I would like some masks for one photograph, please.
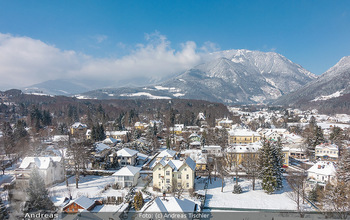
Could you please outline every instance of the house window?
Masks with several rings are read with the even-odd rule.
[[[158,168],[158,170],[161,170],[161,168]]]
[[[186,187],[189,188],[189,183],[188,184],[187,182]]]
[[[170,175],[170,171],[166,171],[166,175]]]
[[[159,184],[159,188],[161,186],[161,182],[159,182],[158,186]]]
[[[166,183],[169,184],[170,184],[170,179],[166,179]]]
[[[186,179],[189,179],[189,174],[186,174]]]
[[[178,179],[181,179],[181,174],[178,174]]]
[[[184,171],[187,171],[187,168],[184,168]]]
[[[157,175],[160,177],[158,178],[161,178],[161,174]]]

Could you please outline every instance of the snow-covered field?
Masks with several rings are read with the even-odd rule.
[[[221,179],[218,178],[216,181],[213,180],[212,184],[209,183],[206,198],[205,207],[235,208],[258,209],[286,210],[296,210],[296,204],[289,198],[287,194],[291,190],[285,180],[284,183],[284,187],[282,190],[278,191],[271,195],[266,194],[261,188],[260,181],[256,181],[256,186],[253,192],[252,187],[251,181],[245,180],[239,182],[244,192],[240,194],[232,194],[233,188],[235,183],[232,178],[225,179],[223,192],[221,192]]]
[[[71,194],[73,200],[81,196],[85,196],[89,198],[100,197],[105,186],[109,184],[113,184],[115,181],[115,177],[111,176],[96,176],[91,175],[87,176],[80,176],[78,190],[75,186],[75,177],[73,176],[68,179],[69,185],[67,188],[65,182],[61,183],[49,188],[49,195],[54,199],[54,203],[65,197],[69,198]]]

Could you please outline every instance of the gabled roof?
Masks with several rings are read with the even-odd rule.
[[[168,165],[169,166],[175,171],[177,171],[185,164],[186,164],[193,170],[195,170],[196,164],[189,156],[185,161],[181,160],[167,160],[166,157],[163,157],[158,163],[153,166],[153,169],[157,164],[161,164],[164,167]]]
[[[231,130],[227,133],[229,133],[229,136],[241,136],[245,137],[246,136],[250,136],[248,137],[253,136],[260,137],[260,134],[256,132],[246,129],[234,129],[236,130]]]
[[[103,139],[103,143],[112,144],[114,144],[119,141],[111,137],[108,137],[110,138],[106,138],[104,141]]]
[[[162,151],[158,154],[157,158],[158,157],[159,158],[163,158],[164,156],[167,157],[171,157],[171,158],[175,156],[176,152],[176,151],[171,150],[167,149]]]
[[[95,148],[97,152],[100,152],[106,149],[110,149],[110,147],[103,143],[98,143],[97,145],[96,143],[96,148]]]
[[[334,144],[327,143],[323,143],[318,145],[314,148],[317,149],[321,149],[326,148],[330,150],[338,150],[338,146]]]
[[[114,173],[113,176],[135,176],[141,169],[140,167],[136,167],[127,165],[127,166],[124,167]]]
[[[127,148],[124,148],[118,151],[117,152],[117,156],[120,156],[131,157],[137,154],[138,152],[138,151]]]
[[[146,212],[160,212],[164,213],[171,212],[171,213],[176,212],[182,213],[187,212],[191,213],[195,211],[195,205],[196,205],[193,201],[186,199],[181,200],[175,197],[165,197],[165,200],[161,197],[157,197],[153,202],[145,211]]]
[[[336,174],[336,169],[333,163],[328,161],[318,161],[317,163],[313,165],[309,170],[308,168],[308,172],[310,172],[321,175],[326,175],[326,176],[330,175],[331,176],[335,176]]]
[[[113,136],[120,136],[125,135],[129,132],[127,131],[107,131],[104,133],[108,136],[112,135]]]
[[[185,162],[192,170],[195,170],[196,166],[196,163],[189,157],[188,156]]]
[[[75,203],[80,206],[86,210],[93,206],[95,203],[94,201],[84,196],[82,196],[70,202],[65,206],[64,207],[63,209],[72,204],[73,203]]]
[[[34,163],[39,169],[47,169],[49,166],[51,161],[54,162],[60,162],[62,158],[63,157],[25,157],[22,161],[22,162],[19,168],[22,169],[27,169],[30,165],[30,164]]]
[[[87,125],[85,124],[83,124],[79,122],[75,122],[72,126],[72,128],[76,129],[77,128],[82,127],[83,128],[87,128]]]

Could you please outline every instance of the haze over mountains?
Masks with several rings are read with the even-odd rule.
[[[350,70],[350,57],[344,57],[333,67],[319,77],[308,71],[301,66],[294,63],[285,57],[275,52],[266,52],[243,50],[227,50],[209,54],[205,62],[167,80],[161,79],[153,80],[146,77],[116,84],[107,85],[112,88],[98,89],[111,82],[102,81],[93,83],[82,80],[69,81],[65,80],[49,81],[32,87],[36,87],[44,93],[59,95],[76,94],[78,98],[109,99],[172,99],[176,98],[197,99],[230,104],[246,104],[271,103],[287,105],[292,104],[310,103],[312,104],[349,94]],[[93,86],[95,90],[89,91]]]

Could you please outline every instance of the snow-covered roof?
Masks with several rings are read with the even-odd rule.
[[[336,169],[333,163],[329,161],[318,161],[317,163],[313,165],[309,170],[308,168],[308,172],[311,172],[320,175],[331,176],[335,176],[336,174]]]
[[[334,151],[338,150],[338,146],[334,144],[327,143],[323,143],[318,145],[314,148],[317,149],[322,149],[326,148],[330,150],[336,150]]]
[[[169,160],[165,158],[167,157],[163,157],[159,162],[164,168],[167,164],[168,165],[175,171],[177,171],[185,164],[186,164],[193,170],[195,170],[196,166],[196,164],[189,156],[185,161],[181,160]],[[153,168],[157,165],[155,163],[152,168]]]
[[[100,152],[106,149],[110,149],[111,148],[107,145],[103,143],[98,143],[97,145],[96,143],[96,148],[95,148],[97,152]]]
[[[88,209],[96,203],[92,200],[84,196],[82,196],[74,200],[67,204],[64,208],[68,206],[73,203],[75,203],[85,209]]]
[[[190,143],[190,145],[195,146],[201,145],[201,142],[197,141],[193,141],[195,142]]]
[[[34,163],[39,169],[47,169],[49,166],[51,161],[54,162],[60,162],[62,158],[63,157],[25,157],[22,161],[22,162],[19,168],[22,169],[27,169],[30,165],[30,164]]]
[[[158,154],[157,158],[158,157],[159,158],[163,158],[164,156],[167,157],[171,157],[171,158],[175,156],[176,152],[176,151],[171,150],[167,149],[162,151]]]
[[[124,148],[122,149],[118,151],[117,150],[117,154],[118,156],[131,157],[137,154],[138,152],[138,151],[127,148]]]
[[[188,157],[185,162],[192,170],[195,170],[196,166],[196,163],[189,157]]]
[[[251,137],[249,136],[254,136],[259,137],[260,135],[259,133],[246,129],[234,129],[236,130],[232,130],[228,131],[229,135],[232,136],[243,136],[243,137],[247,136]]]
[[[53,142],[68,141],[69,137],[68,135],[54,135],[53,138]]]
[[[110,138],[105,138],[107,139],[103,140],[103,143],[108,144],[114,144],[119,141],[117,141],[117,140],[111,137],[108,137]]]
[[[145,210],[143,211],[148,212],[163,212],[161,213],[177,212],[181,213],[188,212],[190,213],[195,211],[195,202],[191,201],[192,200],[184,199],[182,200],[175,197],[165,197],[165,199],[162,197],[157,197],[149,207]]]
[[[127,131],[107,131],[105,132],[106,136],[120,136],[125,135],[129,132]]]
[[[139,171],[140,173],[141,168],[140,167],[136,167],[128,165],[124,167],[114,173],[113,176],[135,176]]]
[[[75,122],[71,127],[75,129],[76,129],[80,127],[85,128],[87,128],[87,125],[85,124],[79,123],[81,122]]]
[[[196,137],[201,138],[201,136],[196,133],[192,133],[189,137],[189,138]]]
[[[146,160],[150,157],[148,155],[144,154],[139,152],[138,154],[137,152],[137,156],[139,160]]]
[[[217,145],[206,145],[201,148],[204,150],[209,150],[220,149],[221,151],[221,146]]]

